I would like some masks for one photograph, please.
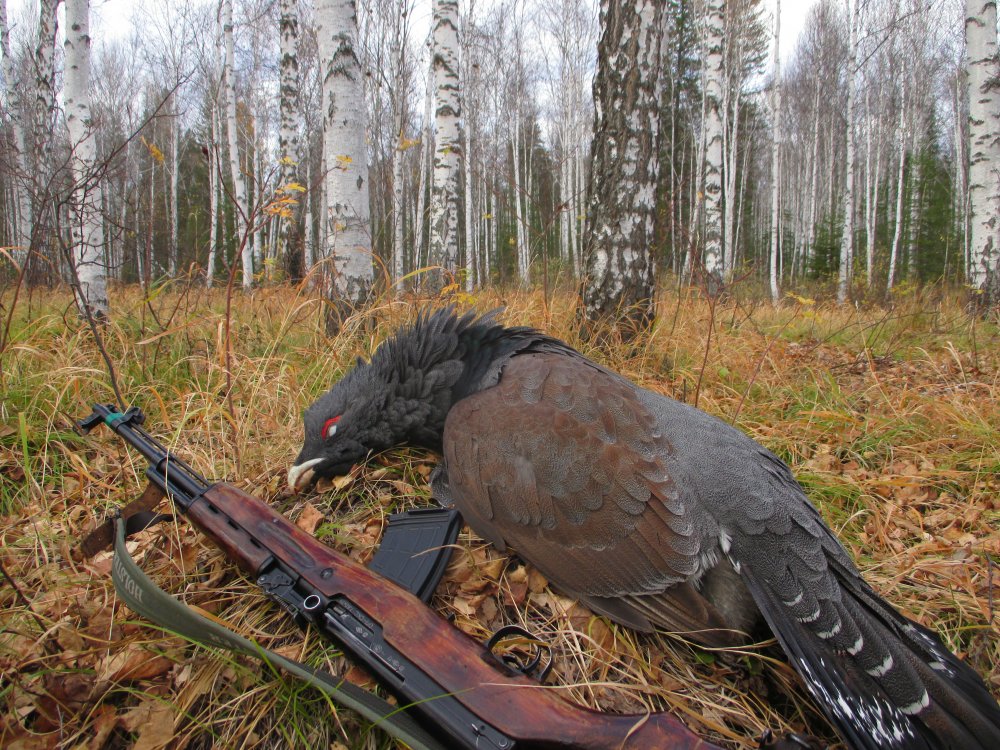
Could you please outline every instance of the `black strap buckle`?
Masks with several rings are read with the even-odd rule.
[[[553,663],[551,646],[519,625],[507,625],[497,630],[486,643],[487,650],[507,666],[529,677],[534,676],[539,682],[544,683],[552,669]],[[517,647],[528,647],[527,649],[509,650],[498,654],[495,650],[500,643],[509,640],[517,641]],[[540,667],[543,656],[548,660]]]

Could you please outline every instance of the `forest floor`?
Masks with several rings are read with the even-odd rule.
[[[483,311],[505,304],[504,322],[536,325],[646,386],[729,420],[785,459],[873,586],[908,616],[935,630],[1000,693],[1000,332],[995,324],[969,319],[955,299],[914,296],[891,309],[824,306],[793,297],[780,307],[730,297],[713,310],[694,293],[664,293],[658,328],[638,346],[601,351],[580,342],[574,331],[572,295],[492,291],[459,302]],[[0,299],[9,334],[0,341],[0,556],[6,576],[0,586],[0,745],[6,748],[372,748],[393,746],[384,734],[252,660],[220,654],[159,630],[127,610],[114,594],[108,552],[80,561],[72,549],[95,523],[142,491],[144,461],[106,431],[80,437],[72,426],[95,401],[114,401],[103,359],[66,293],[37,291],[30,297]],[[434,458],[414,452],[384,453],[347,478],[294,497],[284,491],[286,472],[301,443],[301,410],[412,313],[420,302],[384,302],[333,341],[322,333],[320,306],[307,291],[282,287],[234,296],[228,348],[224,292],[174,285],[145,294],[137,288],[113,289],[113,318],[104,335],[125,398],[146,410],[148,429],[197,470],[260,496],[329,544],[366,562],[390,512],[428,503],[426,480]],[[520,623],[552,642],[556,662],[551,681],[570,699],[607,711],[669,710],[700,734],[728,747],[752,747],[765,728],[834,736],[772,643],[733,654],[713,654],[661,636],[642,636],[608,623],[550,589],[543,577],[464,532],[433,606],[479,640],[503,624]],[[261,644],[370,686],[367,677],[312,634],[304,635],[191,526],[175,521],[141,533],[128,544],[145,570],[165,588]]]

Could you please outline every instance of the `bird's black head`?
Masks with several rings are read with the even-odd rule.
[[[288,475],[292,490],[318,478],[329,478],[347,473],[354,464],[364,460],[369,454],[404,444],[440,451],[445,419],[457,395],[465,393],[460,381],[469,377],[468,357],[470,337],[488,330],[505,330],[486,317],[476,320],[474,315],[457,316],[451,308],[428,315],[420,315],[413,326],[405,328],[382,344],[367,363],[359,358],[355,367],[305,411],[304,418],[305,433],[303,447]],[[474,358],[474,369],[478,369],[487,358]]]
[[[289,473],[289,483],[292,489],[320,478],[331,478],[348,473],[353,465],[363,460],[372,452],[386,449],[399,442],[396,433],[384,418],[385,407],[390,397],[387,387],[373,366],[359,358],[354,368],[304,412],[304,444]]]

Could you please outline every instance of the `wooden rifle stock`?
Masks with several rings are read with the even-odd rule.
[[[185,510],[186,515],[251,576],[257,577],[275,563],[299,576],[306,586],[331,601],[346,599],[381,627],[381,638],[442,689],[490,726],[512,739],[516,748],[578,748],[591,750],[675,748],[679,750],[718,750],[667,713],[631,715],[607,714],[567,702],[549,688],[503,665],[480,644],[451,625],[411,593],[341,553],[328,548],[260,500],[232,486],[220,482],[201,494]],[[434,695],[408,696],[413,702],[433,700]]]

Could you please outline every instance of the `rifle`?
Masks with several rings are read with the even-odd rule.
[[[170,452],[140,426],[145,417],[134,407],[121,414],[114,406],[96,404],[91,415],[78,424],[86,433],[103,422],[150,462],[145,476],[169,498],[174,507],[206,535],[303,628],[311,626],[343,650],[399,698],[405,710],[450,747],[472,750],[527,750],[537,748],[604,750],[611,748],[675,748],[679,750],[718,750],[668,714],[611,715],[570,703],[495,656],[492,651],[452,626],[412,592],[315,539],[257,498],[227,483],[210,483]]]

